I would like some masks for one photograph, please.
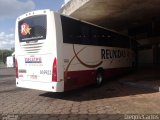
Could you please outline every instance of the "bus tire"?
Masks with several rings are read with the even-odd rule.
[[[104,78],[103,69],[99,70],[98,69],[96,76],[96,86],[99,87],[102,85]]]

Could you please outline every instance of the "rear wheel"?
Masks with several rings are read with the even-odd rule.
[[[104,78],[103,71],[101,70],[102,71],[97,71],[96,80],[96,86],[99,87],[102,85]]]

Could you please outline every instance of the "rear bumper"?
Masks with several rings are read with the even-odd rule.
[[[44,82],[32,81],[24,80],[16,79],[16,86],[18,87],[32,89],[40,90],[44,91],[53,92],[64,92],[64,81],[58,82],[47,82],[49,83]]]

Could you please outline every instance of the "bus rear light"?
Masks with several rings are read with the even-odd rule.
[[[16,78],[18,78],[18,63],[16,58],[15,62],[16,72]]]
[[[57,82],[57,59],[55,58],[53,63],[52,74],[52,82]]]

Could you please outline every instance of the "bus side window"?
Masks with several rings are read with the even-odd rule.
[[[90,26],[85,23],[82,23],[81,26],[81,34],[82,38],[81,36],[82,44],[87,45],[92,45],[92,41],[90,37]]]
[[[63,35],[63,41],[64,43],[68,43],[79,44],[81,39],[81,33],[80,22],[73,19],[68,18],[64,16],[61,16],[62,27]]]

